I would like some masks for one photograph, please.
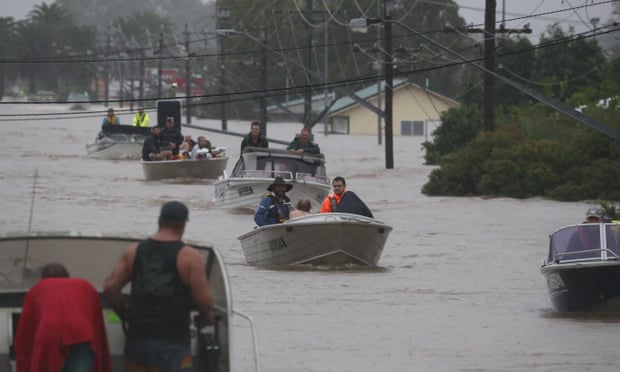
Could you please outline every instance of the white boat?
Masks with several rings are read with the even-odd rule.
[[[0,324],[0,371],[15,371],[15,361],[12,352],[13,342],[23,299],[30,287],[40,280],[38,269],[46,263],[55,262],[63,264],[72,276],[86,279],[101,293],[102,284],[116,262],[129,245],[144,238],[128,237],[88,236],[77,233],[25,233],[0,236],[0,316],[3,320]],[[231,330],[232,322],[231,294],[226,267],[218,251],[209,245],[186,241],[204,254],[206,262],[205,268],[214,300],[216,316],[216,325],[202,328],[196,326],[192,320],[191,331],[195,371],[231,372]],[[125,341],[121,321],[101,296],[105,323],[114,371],[122,371],[122,356]],[[251,324],[251,319],[236,310],[234,313],[248,319]],[[258,370],[257,356],[255,348],[255,363]],[[196,315],[194,310],[192,318]]]
[[[142,146],[146,137],[150,134],[150,129],[146,127],[136,127],[128,125],[118,125],[116,126],[110,126],[100,131],[94,143],[86,145],[86,149],[89,156],[94,157],[112,160],[127,159],[141,159]]]
[[[549,296],[553,310],[558,312],[603,310],[616,312],[620,311],[620,224],[610,223],[601,224],[592,223],[567,226],[559,229],[551,234],[547,257],[543,261],[541,272],[545,277]]]
[[[230,176],[225,175],[216,181],[214,202],[217,207],[230,208],[248,208],[255,209],[259,204],[269,185],[273,183],[275,177],[281,177],[294,186],[286,195],[294,202],[304,197],[311,201],[313,211],[319,211],[323,201],[327,196],[331,188],[330,181],[326,174],[325,162],[323,154],[294,154],[282,149],[277,149],[246,147],[236,163]]]
[[[144,174],[146,180],[181,179],[210,179],[214,180],[221,176],[225,171],[228,160],[226,156],[204,159],[167,160],[159,161],[141,161]]]
[[[353,265],[373,267],[377,265],[392,227],[375,219],[351,213],[321,213],[298,217],[281,224],[269,225],[258,227],[238,237],[241,243],[247,263],[252,265],[265,266],[299,265],[306,264],[324,266],[344,266]]]

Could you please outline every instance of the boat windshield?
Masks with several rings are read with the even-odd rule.
[[[97,288],[100,287],[114,265],[131,243],[139,240],[130,238],[81,237],[77,235],[67,235],[51,236],[41,235],[28,238],[24,236],[0,238],[0,290],[28,289],[40,279],[40,268],[47,263],[56,262],[60,263],[66,267],[71,276],[84,278]],[[206,254],[206,250],[201,250]]]
[[[550,241],[548,262],[553,262],[577,260],[583,260],[618,259],[620,255],[620,224],[582,224],[578,225],[568,226],[555,231],[550,237]]]
[[[321,155],[298,155],[289,153],[283,150],[270,150],[266,151],[244,151],[244,153],[235,166],[232,173],[232,177],[253,177],[270,178],[281,177],[288,180],[300,180],[325,184],[329,184],[324,161]]]

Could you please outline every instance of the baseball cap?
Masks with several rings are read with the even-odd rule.
[[[160,217],[170,220],[176,220],[189,221],[189,212],[187,207],[183,203],[176,201],[169,201],[164,204],[161,209],[160,213]]]
[[[603,209],[602,208],[592,207],[593,208],[589,208],[586,213],[586,217],[591,217],[591,216],[599,218],[602,218],[604,215]]]

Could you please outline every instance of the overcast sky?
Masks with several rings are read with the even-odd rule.
[[[574,25],[576,32],[583,32],[592,27],[591,19],[599,17],[601,24],[608,20],[613,9],[610,0],[497,0],[497,21],[502,20],[502,10],[505,3],[505,19],[508,20],[535,14],[554,12],[534,19],[520,20],[506,23],[506,28],[521,28],[528,22],[533,30],[531,38],[533,42],[537,41],[540,33],[544,32],[547,25],[557,22],[565,29]],[[17,20],[23,20],[34,6],[45,2],[49,4],[54,2],[49,0],[0,0],[0,17],[12,17]],[[455,0],[460,7],[460,14],[468,23],[479,24],[484,24],[484,12],[485,0]],[[588,5],[575,11],[568,11],[558,12],[556,11],[573,7],[578,7]],[[604,3],[604,5],[591,5]]]

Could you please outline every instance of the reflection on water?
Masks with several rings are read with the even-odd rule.
[[[252,210],[220,210],[213,207],[214,185],[201,182],[145,182],[139,161],[109,161],[88,158],[85,147],[98,134],[100,119],[92,119],[2,123],[4,146],[0,146],[0,186],[3,192],[0,232],[28,230],[34,170],[40,169],[32,216],[32,229],[146,236],[156,230],[157,214],[162,203],[175,198],[190,206],[190,220],[185,234],[188,239],[213,243],[225,259],[233,293],[233,307],[251,315],[257,326],[261,370],[273,372],[420,371],[546,371],[619,370],[616,346],[620,325],[614,315],[551,314],[544,277],[538,272],[548,246],[548,234],[558,228],[580,222],[591,202],[566,203],[535,199],[425,197],[419,192],[433,167],[424,165],[421,137],[394,137],[394,170],[385,170],[384,153],[375,136],[324,135],[319,127],[315,128],[315,139],[325,154],[328,177],[345,176],[348,188],[360,196],[380,219],[393,227],[377,269],[341,269],[307,268],[267,269],[247,265],[237,237],[254,227]],[[252,370],[252,346],[245,321],[237,321],[233,358],[237,371]],[[229,159],[237,159],[240,137],[184,129],[184,134],[206,135],[214,145],[227,147]],[[268,123],[268,135],[289,142],[302,125]],[[242,133],[249,131],[249,122],[229,122],[229,129]],[[0,113],[15,113],[32,108],[0,105]],[[193,118],[197,125],[219,129],[220,123]],[[89,253],[74,257],[77,267],[81,260],[98,260]],[[111,265],[102,259],[99,275],[107,274]],[[68,254],[59,247],[45,260]]]

